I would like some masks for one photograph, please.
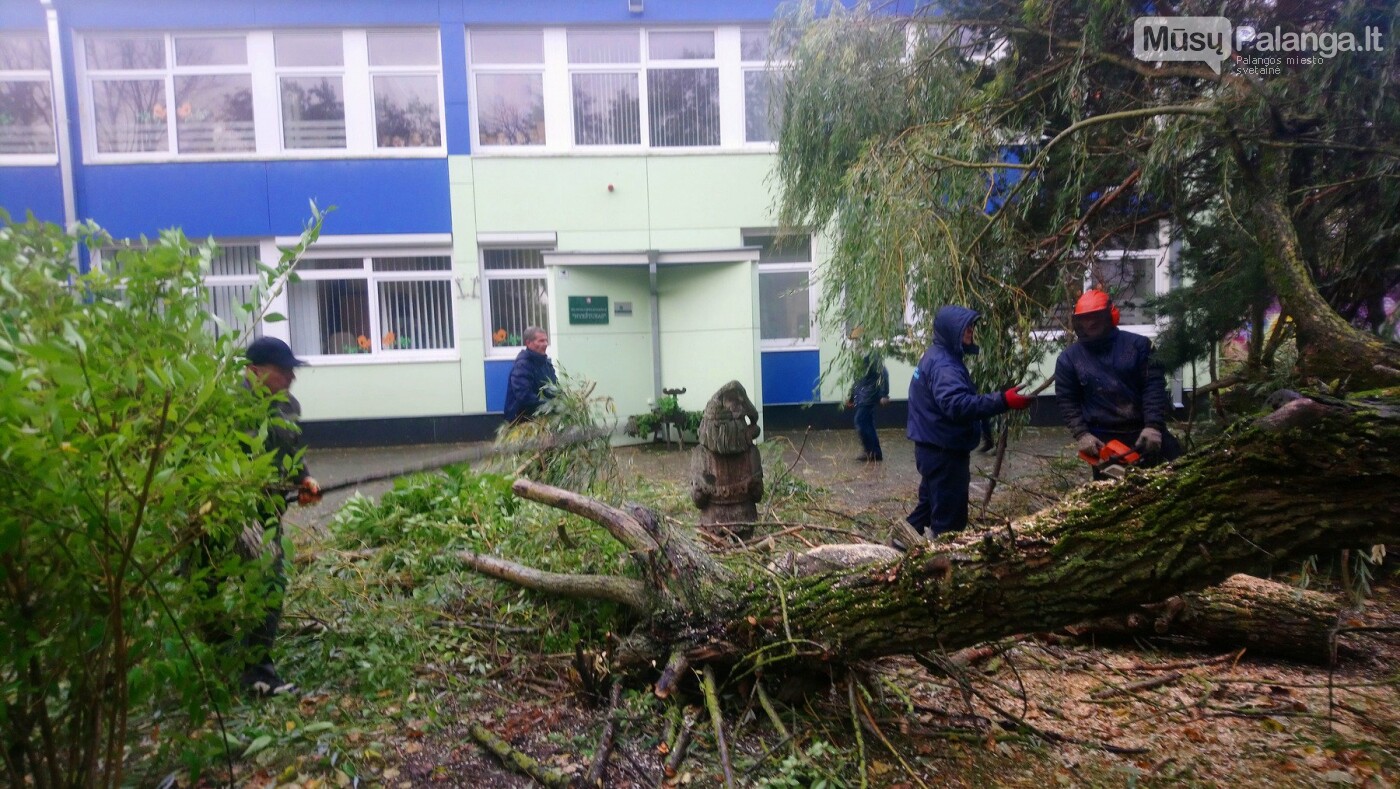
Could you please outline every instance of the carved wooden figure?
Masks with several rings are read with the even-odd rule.
[[[760,432],[758,421],[759,413],[739,381],[731,381],[719,388],[706,405],[698,432],[698,446],[693,449],[691,462],[692,478],[691,497],[700,512],[699,525],[711,531],[728,530],[743,537],[750,533],[757,518],[757,504],[763,497],[763,475],[760,454],[754,443]]]

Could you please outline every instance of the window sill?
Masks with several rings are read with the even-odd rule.
[[[447,159],[446,148],[405,150],[350,152],[342,149],[309,151],[296,153],[284,152],[267,154],[255,153],[180,155],[99,155],[86,159],[85,163],[93,166],[143,164],[186,164],[224,162],[316,161],[328,160],[375,159],[388,160],[411,159]]]
[[[782,343],[782,341],[761,341],[759,350],[763,353],[774,352],[816,351],[820,348],[815,342],[787,343]],[[783,344],[768,344],[773,342],[781,343]]]
[[[455,351],[447,352],[404,352],[398,353],[388,352],[361,354],[307,355],[302,357],[312,369],[339,367],[353,367],[371,365],[396,365],[414,363],[460,363],[460,354]]]
[[[635,156],[658,156],[662,157],[681,156],[758,155],[772,155],[777,153],[777,146],[767,146],[672,148],[621,147],[558,149],[541,147],[521,148],[474,148],[467,156],[474,158],[571,158]]]

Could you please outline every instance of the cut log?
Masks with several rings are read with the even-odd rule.
[[[1338,596],[1297,588],[1240,573],[1217,586],[1177,596],[1157,604],[1146,605],[1127,615],[1101,618],[1065,629],[1076,637],[1167,637],[1215,647],[1248,649],[1248,653],[1323,665],[1333,661],[1333,639],[1344,605]]]
[[[1265,568],[1289,557],[1400,540],[1400,391],[1379,400],[1296,399],[1264,419],[1234,428],[1221,441],[1165,467],[1131,472],[1123,482],[1088,485],[1058,505],[995,532],[963,534],[954,541],[919,547],[900,557],[851,566],[833,565],[826,556],[818,565],[832,568],[805,575],[754,566],[727,566],[703,551],[688,530],[665,527],[642,508],[632,508],[618,524],[604,521],[618,511],[595,503],[567,507],[604,524],[638,556],[651,610],[612,656],[620,668],[662,666],[678,652],[691,664],[761,662],[768,672],[784,660],[793,672],[818,662],[842,664],[888,655],[956,649],[1014,634],[1052,630],[1099,617],[1131,613],[1140,606],[1221,583],[1233,574]],[[514,490],[525,498],[561,504],[574,495],[521,479]]]

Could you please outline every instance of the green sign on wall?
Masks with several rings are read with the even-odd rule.
[[[570,324],[609,324],[608,297],[604,296],[568,296],[568,320]]]

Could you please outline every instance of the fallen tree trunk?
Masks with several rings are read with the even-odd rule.
[[[634,552],[643,579],[629,582],[627,595],[610,584],[556,586],[549,577],[495,558],[466,554],[461,558],[481,572],[541,590],[624,602],[642,616],[642,623],[612,656],[620,668],[665,665],[669,657],[694,666],[710,663],[768,666],[780,662],[843,664],[881,656],[955,649],[1017,633],[1046,631],[1135,608],[1219,583],[1234,574],[1267,567],[1285,558],[1400,539],[1400,412],[1390,391],[1385,400],[1349,401],[1297,398],[1269,416],[1237,428],[1216,445],[1160,469],[1130,473],[1123,482],[1085,487],[1058,505],[995,532],[964,534],[953,542],[919,547],[904,555],[860,545],[864,557],[852,564],[829,561],[847,549],[831,545],[775,567],[727,566],[705,552],[688,530],[667,528],[641,507],[619,510],[568,492],[519,479],[516,494],[592,518]]]
[[[1196,592],[1188,592],[1159,603],[1147,605],[1125,615],[1100,618],[1066,628],[1066,632],[1077,637],[1137,638],[1142,637],[1167,637],[1215,647],[1246,648],[1251,655],[1263,655],[1322,665],[1330,664],[1334,657],[1334,639],[1343,607],[1337,596],[1297,588],[1242,574],[1227,579],[1224,583]]]

